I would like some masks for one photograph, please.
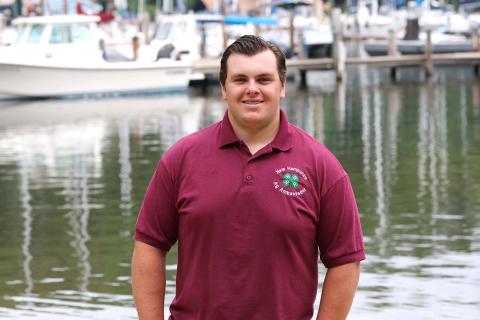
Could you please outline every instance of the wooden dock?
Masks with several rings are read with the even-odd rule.
[[[410,66],[426,67],[429,62],[433,65],[448,65],[463,64],[480,65],[480,51],[476,52],[454,53],[445,54],[417,55],[394,55],[363,57],[347,57],[344,62],[346,66],[353,65],[366,65],[387,67],[394,68]],[[327,70],[336,70],[336,62],[334,58],[325,58],[323,59],[301,59],[295,60],[287,59],[287,70],[292,71]],[[219,74],[220,59],[212,59],[210,60],[201,60],[195,63],[193,67],[193,72],[208,74]]]
[[[427,37],[425,45],[425,53],[417,55],[401,55],[397,52],[395,33],[390,31],[389,40],[389,54],[384,56],[350,57],[346,57],[346,51],[342,33],[334,31],[334,39],[333,48],[334,53],[332,58],[312,59],[303,59],[287,60],[287,70],[292,71],[298,71],[301,76],[301,80],[302,84],[306,84],[306,72],[313,70],[335,70],[336,74],[337,80],[341,81],[345,77],[346,71],[346,67],[350,65],[364,65],[389,67],[392,78],[396,78],[396,71],[398,67],[417,66],[424,69],[426,77],[433,76],[433,65],[442,65],[469,64],[474,66],[475,75],[480,76],[480,59],[479,28],[473,29],[471,38],[473,51],[459,53],[433,54],[432,49],[431,30],[427,30]],[[193,72],[203,73],[207,75],[212,74],[218,74],[220,63],[219,58],[214,60],[202,60],[195,63],[193,67]],[[339,28],[334,26],[334,30],[340,30]]]

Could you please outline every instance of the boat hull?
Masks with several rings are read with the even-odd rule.
[[[455,43],[449,42],[441,42],[432,44],[432,53],[446,53],[465,52],[469,52],[473,51],[473,47],[470,41],[460,41]],[[414,40],[398,40],[397,43],[397,49],[400,54],[405,55],[409,55],[424,54],[425,52],[426,45],[424,41]],[[364,46],[366,52],[371,56],[379,56],[388,54],[388,46],[389,46],[387,41],[373,41],[369,42],[366,42]]]
[[[174,62],[141,64],[134,62],[103,64],[94,67],[90,66],[79,66],[73,67],[65,65],[41,65],[0,62],[0,96],[4,98],[31,98],[64,97],[91,95],[101,95],[124,94],[144,92],[165,92],[187,90],[191,66],[187,63],[178,63]]]

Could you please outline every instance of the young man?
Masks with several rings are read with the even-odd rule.
[[[175,297],[170,307],[170,319],[179,320],[201,319],[276,320],[296,320],[311,319],[318,283],[318,255],[328,270],[324,280],[318,319],[345,319],[349,311],[359,279],[359,261],[364,259],[363,241],[356,203],[347,174],[332,154],[321,144],[301,130],[288,123],[286,115],[280,108],[280,100],[285,97],[285,57],[278,47],[255,36],[243,36],[226,49],[221,61],[220,79],[222,94],[228,106],[223,120],[183,139],[170,148],[162,158],[150,183],[137,221],[132,268],[132,283],[135,300],[140,320],[163,319],[165,286],[165,254],[178,239],[178,261]]]

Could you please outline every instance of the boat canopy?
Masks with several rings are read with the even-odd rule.
[[[245,24],[249,23],[255,25],[277,25],[278,21],[275,19],[271,17],[264,17],[242,16],[236,16],[230,15],[224,17],[224,22],[227,24]]]
[[[97,22],[101,20],[98,16],[76,15],[52,15],[50,16],[38,16],[20,17],[13,20],[12,23],[13,25],[24,24],[57,24],[62,23],[60,24],[73,23],[86,23]]]

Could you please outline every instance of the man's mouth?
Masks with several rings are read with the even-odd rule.
[[[263,100],[252,100],[248,99],[250,100],[243,100],[242,103],[249,105],[257,105],[263,103]]]

